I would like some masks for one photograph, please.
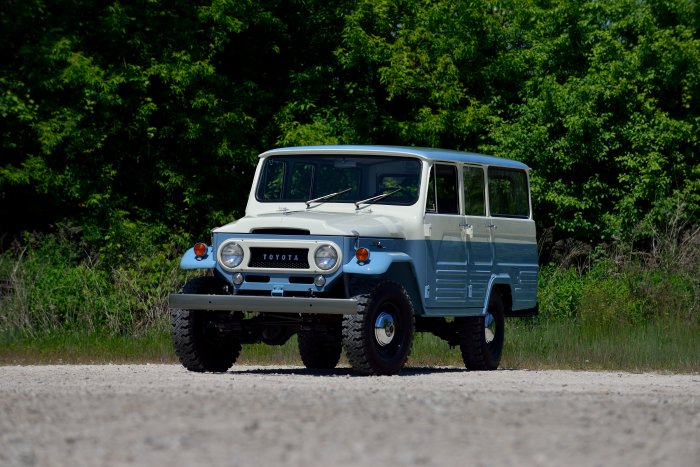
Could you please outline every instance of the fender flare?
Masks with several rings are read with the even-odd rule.
[[[207,254],[201,257],[197,257],[194,252],[194,247],[187,250],[182,257],[180,263],[180,268],[185,270],[202,269],[214,269],[216,265],[215,255],[214,257],[213,247],[209,246],[207,248]]]
[[[487,286],[487,292],[484,298],[481,314],[485,316],[487,312],[489,301],[494,288],[497,285],[504,285],[512,289],[512,277],[508,274],[503,273],[499,274],[493,274],[491,277]],[[504,300],[508,297],[504,297],[503,296]]]

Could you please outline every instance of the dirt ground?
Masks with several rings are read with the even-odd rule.
[[[119,466],[123,465],[174,466],[258,466],[497,465],[589,466],[606,465],[665,465],[700,466],[700,375],[673,375],[556,371],[522,371],[468,372],[458,368],[408,368],[398,377],[358,377],[345,368],[324,374],[294,367],[262,367],[238,366],[226,374],[194,374],[177,365],[130,365],[68,366],[0,366],[0,466]]]

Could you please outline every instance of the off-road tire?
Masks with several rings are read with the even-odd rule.
[[[491,295],[487,311],[493,318],[493,338],[487,342],[485,321],[485,316],[457,318],[455,321],[458,327],[460,343],[460,350],[466,369],[479,371],[497,369],[500,363],[504,340],[504,306],[502,298],[498,292],[494,291]]]
[[[342,334],[338,328],[338,331],[300,331],[298,334],[298,345],[299,351],[302,361],[306,368],[313,369],[334,369],[339,362],[342,351]]]
[[[414,330],[414,311],[412,302],[404,287],[394,281],[384,281],[375,286],[370,292],[360,294],[354,297],[358,301],[357,314],[343,316],[343,342],[348,360],[353,369],[359,373],[370,375],[391,375],[399,373],[404,366],[410,353]],[[384,335],[385,345],[379,342],[375,329],[384,312],[385,317],[390,316],[394,323],[392,336]]]
[[[226,372],[235,362],[241,352],[241,345],[238,339],[233,336],[220,336],[213,327],[213,323],[233,319],[230,313],[199,310],[171,309],[171,333],[176,354],[184,367],[191,371],[198,372]],[[220,294],[224,285],[221,280],[210,276],[203,276],[189,280],[184,286],[181,292],[188,294]]]

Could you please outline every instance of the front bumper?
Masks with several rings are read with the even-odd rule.
[[[357,301],[353,299],[286,297],[227,295],[175,294],[169,294],[169,308],[196,310],[261,312],[274,313],[317,314],[352,315],[357,313]]]

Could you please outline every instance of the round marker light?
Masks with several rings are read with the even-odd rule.
[[[358,262],[363,263],[367,262],[369,258],[370,253],[368,249],[364,247],[359,247],[356,251],[355,255]]]
[[[315,285],[320,288],[321,287],[322,287],[326,284],[326,280],[324,276],[319,275],[318,277],[317,275],[314,281],[314,285]]]
[[[244,279],[244,278],[243,274],[239,273],[236,273],[233,277],[233,279],[232,280],[235,285],[240,285],[243,283]]]
[[[196,243],[193,249],[196,257],[200,258],[205,256],[207,255],[207,251],[208,249],[206,244],[202,243]]]

